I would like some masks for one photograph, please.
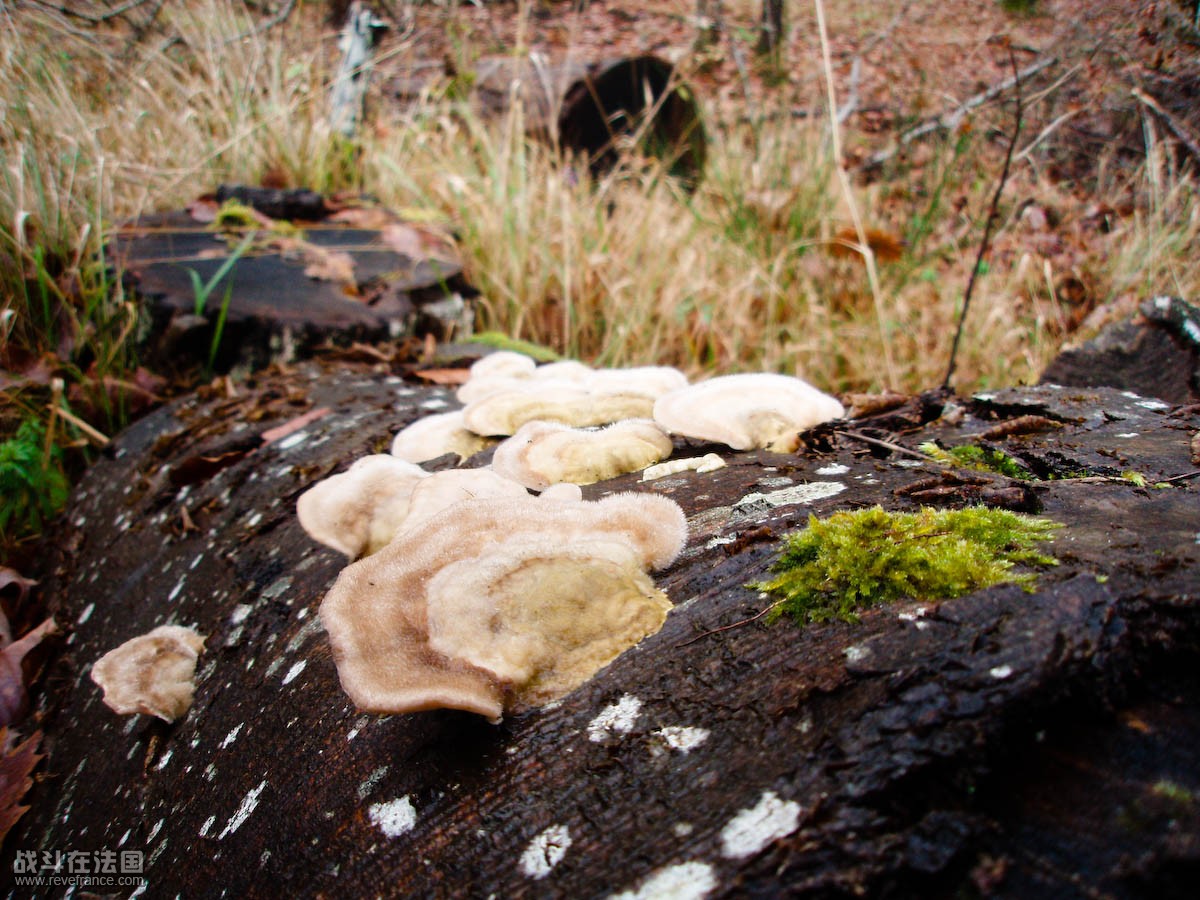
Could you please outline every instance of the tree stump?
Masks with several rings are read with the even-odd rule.
[[[1200,720],[1197,716],[1199,507],[1189,446],[1200,422],[1197,411],[1110,388],[1029,387],[954,399],[933,393],[886,412],[808,433],[798,454],[742,453],[678,442],[678,456],[720,451],[729,467],[641,483],[635,474],[584,488],[590,499],[618,490],[654,491],[677,500],[692,532],[684,555],[656,580],[676,605],[665,626],[558,703],[493,724],[454,710],[384,717],[359,713],[342,693],[316,608],[346,560],[312,542],[296,523],[294,499],[316,480],[386,446],[393,432],[419,416],[455,406],[452,393],[350,365],[309,365],[260,375],[231,396],[211,389],[160,410],[131,426],[83,479],[53,544],[44,588],[67,635],[36,713],[47,759],[1,864],[11,872],[17,851],[142,850],[149,896],[228,896],[727,897],[810,895],[1172,896],[1194,887],[1200,834]],[[1035,593],[1002,586],[944,602],[911,601],[867,611],[857,625],[746,622],[770,603],[745,585],[765,577],[782,537],[812,516],[877,503],[896,510],[983,500],[1037,511],[1066,525],[1051,548],[1062,564],[1042,576]],[[92,662],[122,641],[168,621],[207,634],[192,710],[176,724],[112,714],[87,676]],[[963,475],[860,437],[915,447],[924,440],[998,445],[1043,479],[1029,484],[986,473]],[[1145,487],[1119,477],[1136,469]]]

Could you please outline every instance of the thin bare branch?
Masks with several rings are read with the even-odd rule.
[[[863,163],[863,167],[869,168],[880,165],[893,157],[906,145],[937,130],[956,130],[969,112],[988,103],[1058,62],[1058,57],[1051,56],[1038,60],[1006,79],[973,96],[959,106],[905,132],[900,136],[896,145],[873,154]]]
[[[969,309],[970,302],[979,271],[990,244],[991,233],[999,216],[999,203],[1009,176],[1016,146],[1021,130],[1023,112],[1021,90],[1021,74],[1017,69],[1016,60],[1010,47],[1010,61],[1014,72],[1013,83],[1015,98],[1015,121],[1000,178],[994,193],[975,262],[970,273],[952,345],[946,373],[942,385],[943,390],[949,388],[955,368],[958,348]]]

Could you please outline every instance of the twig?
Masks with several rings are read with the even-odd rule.
[[[959,126],[967,114],[972,110],[987,103],[1058,62],[1058,57],[1047,57],[1033,63],[1005,80],[970,98],[954,110],[939,116],[907,131],[901,135],[896,146],[879,151],[871,156],[863,163],[863,167],[868,168],[878,166],[895,156],[901,148],[915,140],[937,130],[953,130]]]
[[[235,43],[244,39],[264,33],[282,23],[289,17],[296,4],[296,0],[285,0],[280,9],[266,20],[242,33],[226,39],[225,44]]]
[[[1162,479],[1158,483],[1170,483],[1200,476],[1200,470],[1189,472],[1174,476]]]
[[[870,437],[861,433],[841,430],[834,430],[836,435],[841,436],[903,454],[915,457],[924,461],[940,464],[942,461],[921,452],[907,448],[901,445]]]
[[[853,114],[859,105],[859,97],[858,90],[861,74],[861,56],[856,56],[852,62],[850,78],[850,85],[846,102],[838,109],[836,118],[837,124],[844,124]]]
[[[856,248],[863,258],[874,303],[887,377],[891,385],[898,382],[897,372],[893,358],[887,329],[881,289],[875,264],[874,252],[870,246],[842,157],[839,126],[836,116],[837,105],[834,88],[832,66],[827,29],[825,20],[823,0],[814,0],[823,62],[833,159],[844,196],[850,212],[859,246]]]
[[[94,14],[69,8],[65,3],[52,3],[45,0],[34,0],[35,5],[61,14],[70,17],[82,20],[90,24],[101,24],[121,16],[125,13],[149,1],[150,0],[131,0],[115,8],[100,14]]]
[[[1137,87],[1130,89],[1133,96],[1159,116],[1167,127],[1175,136],[1196,159],[1200,161],[1200,142],[1183,123],[1179,121],[1152,98]]]
[[[753,616],[716,629],[704,632],[680,644],[676,645],[675,649],[685,647],[706,637],[739,627],[753,622],[759,619],[784,602],[784,600],[780,600],[771,604]]]
[[[1012,136],[1009,143],[1002,172],[993,197],[974,265],[969,276],[951,350],[945,377],[942,384],[942,389],[948,389],[955,369],[956,357],[976,280],[985,255],[989,247],[992,230],[999,215],[999,203],[1008,179],[1017,142],[1021,131],[1022,119],[1021,74],[1017,71],[1015,57],[1010,49],[1010,61],[1014,71],[1015,109],[1015,119]]]
[[[1058,117],[1048,125],[1022,150],[1014,157],[1014,161],[1021,161],[1030,155],[1036,148],[1040,144],[1064,123],[1076,115],[1081,110],[1069,110]]]

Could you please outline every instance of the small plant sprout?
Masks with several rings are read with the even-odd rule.
[[[995,473],[1018,480],[1036,480],[1035,476],[1017,460],[1000,450],[969,444],[948,448],[943,448],[931,440],[920,445],[917,449],[936,460],[954,466]]]
[[[789,613],[799,624],[835,620],[857,622],[859,610],[907,597],[922,600],[950,599],[996,584],[1013,583],[1032,590],[1037,577],[1035,571],[1019,571],[1017,567],[1043,567],[1057,564],[1055,558],[1035,548],[1041,542],[1050,540],[1060,524],[1047,519],[981,507],[952,510],[924,508],[917,512],[893,513],[879,507],[836,513],[824,520],[811,516],[807,527],[787,537],[784,552],[773,568],[774,578],[751,586],[779,598],[770,619]]]

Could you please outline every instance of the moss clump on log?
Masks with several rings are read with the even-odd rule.
[[[858,610],[904,598],[945,600],[1000,583],[1016,583],[1032,590],[1037,573],[1016,568],[1057,565],[1055,558],[1037,549],[1038,543],[1049,540],[1060,524],[1050,520],[982,507],[953,510],[922,509],[918,512],[894,513],[877,507],[837,513],[823,520],[811,516],[807,527],[787,537],[784,552],[772,569],[776,577],[752,586],[779,598],[771,619],[789,614],[800,623],[858,620]]]
[[[999,450],[968,444],[945,449],[932,442],[927,442],[918,447],[921,451],[941,462],[976,470],[996,473],[1019,480],[1036,480],[1035,476],[1014,458]]]

